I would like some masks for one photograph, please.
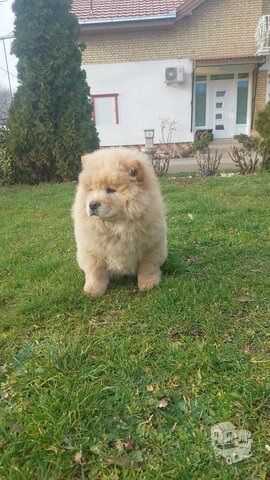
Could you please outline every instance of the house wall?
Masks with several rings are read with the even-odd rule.
[[[185,17],[172,26],[157,30],[148,29],[140,32],[133,30],[122,32],[115,32],[86,35],[82,32],[82,41],[87,45],[83,55],[83,64],[91,64],[126,62],[148,60],[159,60],[169,58],[215,58],[255,55],[254,35],[257,23],[262,13],[262,7],[270,12],[270,0],[242,0],[241,2],[233,0],[206,0],[203,4],[196,8],[191,16]]]
[[[270,99],[270,60],[268,54],[265,64],[260,68],[258,76],[258,80],[256,96],[255,105],[254,118],[256,121],[256,117],[259,110],[263,109],[265,105]],[[270,15],[270,0],[262,0],[262,15]],[[255,121],[254,124],[255,127]]]
[[[172,142],[189,142],[193,140],[193,135],[191,131],[191,108],[192,74],[193,63],[189,60],[180,60],[170,59],[165,61],[154,61],[121,63],[102,65],[88,65],[84,66],[91,89],[91,95],[106,94],[118,94],[119,124],[96,125],[100,136],[102,146],[127,145],[141,145],[145,143],[144,134],[144,129],[155,129],[155,143],[160,143],[161,135],[161,119],[177,120],[176,129],[172,138]],[[176,86],[168,86],[164,80],[165,67],[183,66],[185,73],[184,82]]]
[[[270,55],[269,57],[268,55],[267,60],[263,68],[267,71],[267,76],[266,93],[266,103],[270,101]]]
[[[270,0],[262,0],[262,15],[269,15],[270,13]]]
[[[165,67],[174,65],[169,59],[199,59],[232,58],[254,56],[256,51],[254,35],[258,21],[262,14],[270,14],[270,0],[243,0],[239,2],[232,0],[207,0],[194,10],[192,15],[183,18],[174,25],[156,29],[150,27],[146,29],[128,28],[124,31],[91,32],[86,26],[82,27],[81,41],[86,45],[83,55],[83,62],[92,94],[119,93],[120,125],[98,125],[102,145],[143,144],[143,128],[155,128],[156,136],[160,129],[160,118],[174,118],[181,121],[175,134],[174,142],[186,142],[193,139],[190,132],[191,114],[191,66],[187,67],[190,74],[186,76],[185,87],[179,90],[166,86],[161,78]],[[263,108],[268,97],[266,68],[262,67],[258,75],[257,92],[255,102],[255,114]],[[249,130],[251,117],[247,125]],[[186,98],[181,95],[185,92]],[[251,100],[249,106],[251,113]],[[156,142],[160,139],[156,137]]]
[[[256,94],[256,98],[254,116],[255,121],[258,111],[263,109],[266,103],[267,99],[266,97],[267,93],[267,78],[268,72],[265,70],[259,70],[258,75],[257,85]]]

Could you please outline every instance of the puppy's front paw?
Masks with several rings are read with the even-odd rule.
[[[160,275],[156,275],[148,278],[139,278],[138,280],[138,284],[139,290],[149,290],[156,286],[160,283]]]
[[[90,282],[87,283],[85,283],[84,288],[83,287],[84,292],[92,297],[96,297],[100,296],[104,294],[107,288],[107,282],[106,285],[98,283]]]

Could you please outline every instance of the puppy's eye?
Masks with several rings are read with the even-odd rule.
[[[106,192],[109,194],[110,193],[114,193],[117,191],[113,188],[111,187],[107,187],[109,188],[106,188]]]

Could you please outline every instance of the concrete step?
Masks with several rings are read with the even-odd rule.
[[[214,140],[209,143],[209,146],[210,150],[216,150],[221,153],[221,152],[224,153],[231,151],[232,147],[235,146],[241,149],[242,145],[238,140],[234,139],[221,139],[219,140]]]
[[[236,144],[240,145],[240,141],[239,143],[238,139],[231,138],[229,139],[215,139],[210,142],[210,144],[222,144],[220,145],[224,144],[225,145]]]

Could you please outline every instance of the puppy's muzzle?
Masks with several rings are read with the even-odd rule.
[[[89,203],[89,209],[90,215],[97,215],[97,212],[98,208],[102,205],[98,202],[93,201]]]

